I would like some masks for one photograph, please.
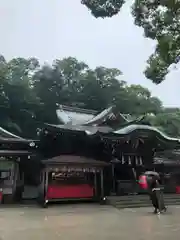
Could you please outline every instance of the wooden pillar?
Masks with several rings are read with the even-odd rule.
[[[113,193],[116,193],[116,185],[115,172],[115,165],[116,164],[112,163],[112,186],[113,184],[112,189]]]
[[[16,193],[18,181],[19,180],[18,177],[19,171],[18,167],[18,163],[14,162],[13,165],[13,169],[10,170],[10,175],[11,173],[10,180],[12,184],[12,199],[14,199]]]
[[[94,176],[94,185],[95,193],[95,197],[99,196],[98,195],[97,186],[97,171],[95,169]]]
[[[100,173],[101,183],[101,200],[103,200],[104,196],[104,181],[103,170],[102,168]]]
[[[46,199],[47,192],[48,186],[48,173],[49,173],[47,169],[46,168],[42,170],[42,177],[40,187],[41,191],[40,189],[40,197],[39,202],[41,205],[41,206],[45,208],[46,206],[47,208],[48,199]]]
[[[41,176],[40,189],[42,190],[40,190],[43,194],[44,197],[45,195],[45,172],[44,168],[41,172]]]
[[[49,173],[48,169],[45,169],[45,173],[44,171],[45,177],[45,195],[46,195],[48,188],[48,173]]]
[[[38,197],[37,201],[39,205],[40,204],[42,206],[44,206],[45,198],[45,191],[46,193],[45,186],[45,169],[42,169],[40,173],[40,183],[38,189]]]

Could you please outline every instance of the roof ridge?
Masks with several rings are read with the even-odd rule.
[[[98,111],[89,109],[82,108],[70,106],[64,105],[60,105],[59,103],[59,109],[61,109],[65,111],[77,112],[78,113],[90,114],[94,115],[98,114]]]
[[[1,127],[0,128],[0,135],[1,137],[1,133],[5,134],[7,138],[11,137],[12,138],[24,139],[19,136],[12,133]]]

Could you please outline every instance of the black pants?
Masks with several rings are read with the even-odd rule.
[[[153,207],[157,210],[158,208],[161,212],[161,210],[165,209],[164,200],[162,192],[159,192],[153,191],[150,195]]]
[[[155,191],[153,193],[152,192],[150,197],[151,197],[152,204],[155,209],[158,209],[159,207],[158,201]]]

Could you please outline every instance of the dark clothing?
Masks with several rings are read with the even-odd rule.
[[[156,191],[154,191],[150,194],[150,198],[152,202],[154,208],[157,209],[159,208],[158,204],[159,206],[158,201],[156,194]]]
[[[161,188],[161,184],[162,184],[159,176],[158,173],[154,172],[154,174],[148,174],[147,172],[147,175],[142,175],[140,181],[140,184],[143,186],[142,182],[143,183],[146,185],[146,189],[148,190],[149,196],[153,206],[155,209],[155,213],[159,213],[159,212],[167,210],[164,204],[163,194]],[[142,177],[145,176],[145,179],[143,178]]]
[[[162,193],[160,187],[160,181],[156,179],[152,179],[152,180],[149,185],[149,192],[150,198],[152,202],[153,206],[155,209],[155,213],[159,212],[163,210],[164,210],[165,212],[166,208],[164,204],[164,201]]]
[[[156,194],[156,191],[153,189],[157,188],[161,187],[160,186],[159,182],[156,180],[153,181],[152,179],[152,183],[151,181],[149,188],[149,192],[150,198],[155,209],[158,209],[159,208],[158,204],[159,206],[157,196]]]

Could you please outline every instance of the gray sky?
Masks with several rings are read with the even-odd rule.
[[[54,59],[72,56],[89,64],[90,67],[102,66],[119,68],[123,73],[122,79],[129,83],[140,84],[152,90],[153,95],[158,96],[166,106],[180,106],[179,88],[180,84],[178,80],[178,70],[172,72],[167,78],[165,82],[157,86],[153,84],[143,76],[143,71],[145,67],[147,58],[153,51],[155,44],[154,42],[144,38],[142,29],[138,28],[133,25],[133,20],[130,14],[130,7],[131,0],[124,6],[120,14],[110,19],[97,19],[93,18],[86,8],[80,4],[80,0],[0,0],[0,27],[1,31],[0,46],[0,52],[8,59],[19,56],[24,57],[36,57],[42,62],[50,62]]]

